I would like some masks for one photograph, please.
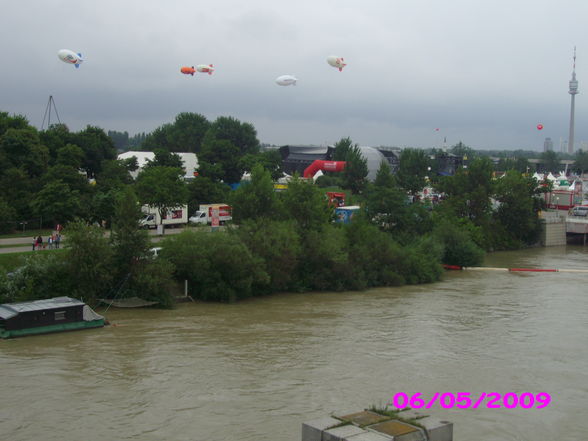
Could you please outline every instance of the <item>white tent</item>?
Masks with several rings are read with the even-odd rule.
[[[134,156],[137,160],[139,168],[135,171],[130,173],[135,180],[138,174],[147,163],[147,161],[153,161],[155,156],[154,152],[138,151],[128,151],[118,155],[117,159],[121,160],[128,159]],[[195,153],[183,152],[175,152],[182,160],[185,174],[183,178],[189,179],[193,178],[195,173],[198,168],[198,161]]]

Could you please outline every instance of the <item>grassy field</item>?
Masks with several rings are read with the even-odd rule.
[[[27,243],[25,244],[20,244],[4,245],[0,245],[0,248],[5,248],[22,247],[27,247],[32,249],[32,244]]]
[[[0,254],[0,268],[8,272],[12,271],[17,268],[22,264],[22,258],[26,255],[30,255],[31,253],[22,252],[24,253],[16,253]]]
[[[47,229],[28,229],[23,232],[22,231],[9,234],[0,234],[0,239],[8,238],[31,237],[35,237],[40,235],[43,237],[49,236],[55,230]]]
[[[17,268],[22,265],[25,257],[30,256],[43,256],[49,253],[62,252],[62,248],[57,250],[45,250],[37,252],[26,252],[10,253],[0,254],[0,269],[4,270],[8,272],[13,271]]]

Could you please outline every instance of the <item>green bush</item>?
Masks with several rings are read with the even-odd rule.
[[[348,289],[349,273],[349,263],[345,233],[342,228],[327,224],[319,231],[311,230],[306,233],[302,240],[303,256],[298,267],[297,286],[298,291],[307,290],[325,290],[340,291]]]
[[[192,297],[207,301],[233,302],[254,295],[253,287],[269,284],[269,277],[263,269],[263,262],[252,254],[236,235],[220,233],[200,233],[187,231],[166,239],[162,244],[161,258],[168,259],[176,266],[176,277],[180,280],[189,280],[189,292]]]
[[[5,280],[6,286],[2,291],[9,302],[23,301],[29,301],[49,298],[61,296],[70,296],[73,288],[68,266],[64,258],[64,253],[45,253],[41,254],[30,254],[24,261],[23,265],[13,271],[9,277]]]
[[[251,252],[255,256],[263,260],[264,270],[269,276],[269,285],[265,285],[269,292],[286,290],[291,287],[296,274],[296,270],[303,255],[299,236],[294,221],[272,221],[260,219],[260,220],[243,223],[235,232]],[[261,290],[262,286],[257,288]]]
[[[443,245],[444,249],[442,260],[444,264],[463,266],[477,266],[482,263],[485,253],[483,249],[476,245],[467,232],[461,229],[455,224],[445,221],[438,225],[433,232],[433,236]]]
[[[172,292],[174,282],[173,277],[174,266],[170,261],[160,258],[145,261],[139,271],[134,271],[132,277],[129,281],[123,297],[138,297],[148,301],[157,301],[159,306],[166,308],[172,307],[174,303]]]

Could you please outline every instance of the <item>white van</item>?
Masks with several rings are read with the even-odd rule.
[[[574,206],[571,213],[574,216],[581,216],[585,217],[588,216],[588,206]]]

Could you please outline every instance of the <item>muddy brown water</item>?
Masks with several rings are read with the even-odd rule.
[[[453,422],[455,441],[588,440],[588,273],[508,273],[463,271],[447,273],[440,283],[407,287],[374,289],[364,292],[287,294],[255,299],[233,305],[203,304],[182,304],[173,310],[108,310],[107,315],[115,327],[0,341],[1,396],[0,403],[0,440],[15,441],[104,441],[108,440],[181,441],[299,441],[301,422],[339,410],[359,410],[370,405],[387,403],[398,391],[430,397],[437,392],[503,393],[548,392],[553,400],[545,409],[486,409],[445,409],[436,404],[427,412]],[[486,261],[486,266],[588,269],[588,247],[570,246],[491,254]]]

